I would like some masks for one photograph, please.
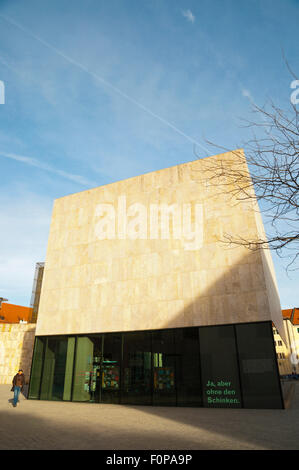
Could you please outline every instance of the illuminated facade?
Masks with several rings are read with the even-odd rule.
[[[274,341],[279,369],[280,375],[299,374],[299,308],[293,308],[282,310],[283,320],[285,331],[286,343],[281,337],[277,329],[273,326]]]
[[[206,161],[225,162],[230,154],[223,154],[161,170],[74,194],[55,201],[50,232],[37,322],[35,346],[29,393],[31,399],[66,400],[131,404],[265,408],[282,408],[283,404],[272,332],[273,321],[283,337],[283,322],[272,260],[269,251],[250,252],[241,246],[230,248],[222,244],[225,233],[252,238],[263,234],[262,218],[249,201],[239,204],[228,194],[223,194],[215,184],[210,184],[203,170]]]

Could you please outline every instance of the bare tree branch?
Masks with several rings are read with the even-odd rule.
[[[225,242],[230,244],[246,246],[249,250],[258,250],[264,248],[269,248],[276,251],[278,255],[292,257],[292,261],[288,266],[293,266],[299,255],[299,113],[295,105],[291,103],[289,112],[283,111],[272,102],[262,107],[252,103],[252,111],[258,119],[251,121],[245,121],[245,126],[252,131],[252,138],[243,145],[246,159],[242,150],[231,151],[207,141],[208,144],[230,153],[226,153],[221,160],[204,159],[203,171],[210,184],[217,184],[219,191],[230,195],[235,202],[252,201],[253,207],[258,208],[257,203],[261,203],[261,210],[266,218],[270,220],[270,228],[265,238],[249,239],[232,237],[228,234],[225,235]]]

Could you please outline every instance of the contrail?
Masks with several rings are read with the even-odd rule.
[[[60,170],[54,168],[45,163],[41,162],[34,158],[17,154],[4,152],[0,150],[0,156],[20,162],[25,164],[31,166],[41,169],[48,172],[54,173],[62,177],[70,180],[85,186],[98,186],[95,182],[90,181],[79,175],[73,174]]]
[[[155,113],[118,88],[95,73],[82,64],[73,59],[43,39],[37,36],[26,28],[21,25],[10,18],[4,15],[0,14],[0,18],[4,20],[22,31],[36,40],[60,56],[73,65],[79,68],[91,76],[97,81],[103,84],[112,90],[116,93],[137,106],[144,111],[161,122],[169,127],[192,143],[198,146],[208,153],[207,149],[194,139],[186,134],[174,125],[165,119]]]

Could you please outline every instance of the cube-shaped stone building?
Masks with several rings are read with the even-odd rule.
[[[201,159],[109,184],[57,199],[54,204],[37,323],[35,345],[28,398],[38,399],[130,404],[252,408],[282,408],[283,404],[272,332],[272,321],[283,337],[283,321],[273,265],[269,250],[249,250],[242,245],[225,243],[226,236],[252,239],[264,236],[262,219],[256,203],[251,200],[239,201],[231,187],[219,184],[208,176],[207,164],[224,165],[238,155],[244,156],[242,149],[233,152]],[[247,171],[245,156],[242,168]]]

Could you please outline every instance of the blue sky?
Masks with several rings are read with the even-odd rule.
[[[0,234],[0,296],[5,296],[13,303],[29,305],[35,264],[45,258],[53,200],[65,195],[151,171],[194,160],[193,142],[197,142],[198,156],[212,155],[218,152],[207,145],[206,139],[228,148],[239,148],[249,137],[240,120],[250,116],[250,97],[260,106],[270,97],[282,108],[289,106],[291,78],[282,57],[282,48],[294,71],[299,70],[298,38],[299,0],[184,0],[175,2],[168,0],[0,0],[0,78],[5,86],[5,104],[0,106],[1,229]],[[299,305],[297,272],[287,277],[284,267],[288,263],[273,255],[283,309]]]

